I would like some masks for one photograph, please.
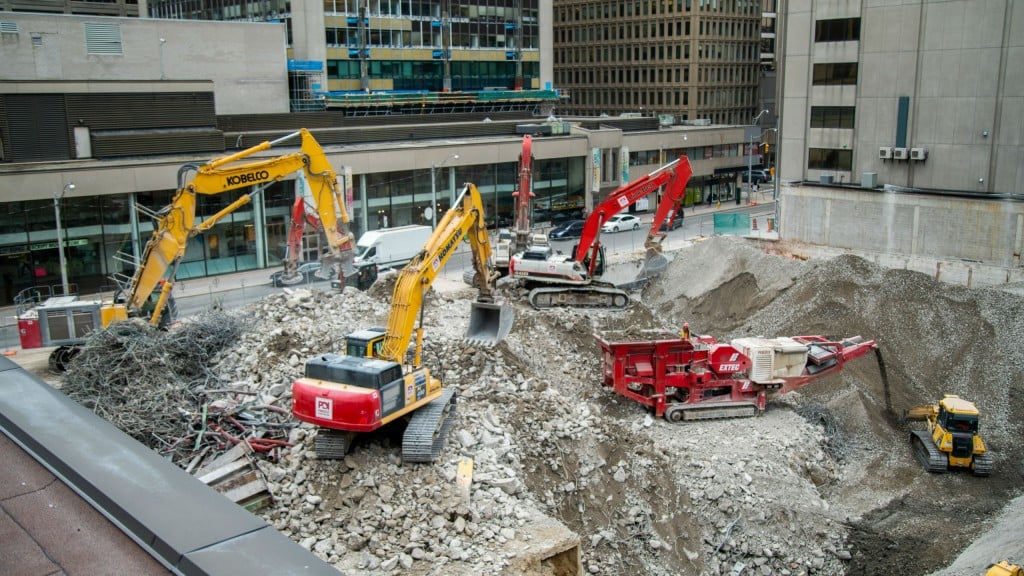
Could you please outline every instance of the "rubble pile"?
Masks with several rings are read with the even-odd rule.
[[[948,542],[970,543],[988,517],[1021,491],[1024,456],[1013,425],[1024,417],[1024,350],[1024,303],[1019,295],[946,286],[920,274],[882,269],[852,255],[821,262],[775,257],[740,239],[713,238],[674,253],[668,266],[628,311],[534,310],[514,288],[503,294],[516,305],[515,327],[507,339],[490,349],[463,342],[473,289],[460,283],[436,282],[426,300],[424,362],[457,395],[457,418],[447,446],[433,465],[402,465],[399,430],[387,428],[361,437],[344,461],[317,460],[313,450],[314,428],[303,424],[289,430],[289,444],[258,462],[274,502],[258,513],[278,529],[346,574],[564,574],[538,547],[578,545],[584,571],[593,574],[709,575],[923,574],[950,564],[958,550]],[[771,401],[767,413],[755,418],[670,424],[603,386],[595,334],[616,331],[637,339],[678,332],[683,322],[723,342],[736,336],[859,335],[880,341],[890,381],[886,387],[870,355],[852,362],[837,375]],[[254,325],[208,363],[221,388],[237,390],[259,405],[288,407],[292,380],[302,375],[304,362],[317,354],[342,351],[344,335],[359,328],[386,324],[391,294],[386,283],[365,293],[348,287],[342,294],[288,288],[241,311]],[[984,480],[962,474],[928,475],[913,458],[899,412],[909,406],[936,401],[944,393],[958,393],[979,403],[983,433],[996,455],[996,474]],[[473,481],[468,497],[456,487],[458,463],[473,459]]]
[[[264,466],[276,503],[263,514],[275,527],[345,571],[422,573],[513,574],[515,541],[537,511],[560,520],[579,535],[585,571],[596,574],[622,573],[640,565],[647,574],[727,574],[746,563],[766,574],[838,573],[849,556],[840,522],[830,517],[815,484],[831,480],[836,472],[820,431],[788,410],[743,422],[744,436],[728,441],[732,421],[683,427],[650,417],[637,405],[622,403],[600,386],[599,360],[592,333],[624,324],[650,326],[650,313],[640,305],[627,313],[517,308],[516,328],[506,341],[491,349],[471,347],[462,341],[472,289],[453,292],[435,292],[428,303],[425,359],[434,372],[458,390],[458,419],[447,448],[434,466],[401,466],[398,435],[383,433],[365,438],[343,462],[317,461],[312,449],[313,429],[305,426],[291,432],[295,445],[279,463]],[[339,296],[297,289],[265,300],[250,314],[262,318],[263,329],[251,331],[216,361],[223,378],[277,395],[287,395],[289,382],[300,375],[303,361],[327,341],[340,348],[339,336],[358,327],[383,323],[388,299],[350,290]],[[474,485],[470,502],[459,499],[454,480],[459,458],[474,458]],[[708,444],[705,426],[719,427],[723,439]],[[757,437],[758,452],[751,454],[747,433]],[[780,531],[774,522],[785,519],[792,532]],[[793,500],[804,503],[798,510],[787,507]]]

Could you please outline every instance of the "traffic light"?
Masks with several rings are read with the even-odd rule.
[[[766,152],[766,155],[769,151],[769,143],[762,143],[761,146],[763,146],[765,154]]]

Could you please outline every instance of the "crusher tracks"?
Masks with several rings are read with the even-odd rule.
[[[454,389],[445,389],[441,396],[415,412],[411,418],[403,435],[402,448],[402,457],[404,463],[429,463],[434,461],[444,446],[450,429],[454,421],[456,403]]]
[[[544,309],[560,307],[591,308],[598,308],[622,310],[628,308],[631,302],[627,292],[612,285],[593,285],[585,287],[544,287],[532,289],[529,293],[529,300],[531,305],[538,309]]]
[[[913,430],[911,433],[911,441],[914,454],[928,472],[935,473],[943,473],[947,471],[947,467],[948,461],[944,454],[936,447],[927,430]]]
[[[357,433],[323,428],[319,428],[316,436],[314,440],[314,448],[317,458],[323,460],[336,459],[343,459],[346,455]]]
[[[667,407],[663,417],[670,422],[751,417],[758,415],[758,408],[753,404],[742,402],[723,402],[709,405],[696,405],[674,404]]]

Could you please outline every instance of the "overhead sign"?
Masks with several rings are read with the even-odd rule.
[[[29,249],[33,251],[53,249],[58,247],[58,243],[55,241],[52,242],[33,244],[29,246]],[[64,246],[71,247],[87,245],[89,243],[88,239],[75,239],[64,242]]]

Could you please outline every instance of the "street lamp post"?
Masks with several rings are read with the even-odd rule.
[[[747,153],[748,161],[748,179],[747,183],[751,190],[753,185],[752,174],[752,161],[753,139],[753,134],[751,131]],[[762,109],[753,119],[753,123],[755,126],[759,126],[760,119],[763,115],[770,112],[766,109]]]
[[[75,183],[69,183],[64,186],[63,190],[60,194],[53,192],[56,224],[57,245],[58,249],[59,263],[62,281],[62,295],[69,295],[69,286],[66,267],[63,236],[60,211],[60,200],[68,190],[75,190]]]
[[[452,154],[439,163],[432,163],[431,168],[431,186],[432,208],[431,216],[432,224],[432,229],[436,229],[437,217],[437,202],[436,179],[436,175],[437,169],[441,167],[446,162],[451,159],[458,160],[460,156],[457,154]]]

